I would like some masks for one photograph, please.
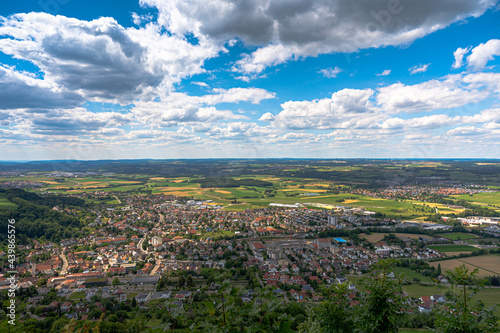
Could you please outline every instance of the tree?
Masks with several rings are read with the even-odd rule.
[[[315,318],[316,323],[306,322],[299,327],[302,332],[316,332],[349,333],[354,331],[355,309],[350,306],[349,291],[346,284],[341,284],[339,285],[334,285],[326,290],[327,296],[327,300],[311,310],[310,316]]]
[[[190,274],[186,279],[186,285],[189,287],[193,287],[194,285],[194,281],[192,276]]]
[[[363,305],[359,307],[359,313],[355,320],[356,332],[370,333],[391,332],[399,332],[398,327],[405,313],[406,304],[402,288],[402,280],[399,278],[391,278],[387,275],[391,273],[390,269],[394,266],[394,260],[382,260],[373,267],[371,272],[361,281],[367,292],[360,293],[359,302]]]
[[[112,282],[112,285],[115,286],[120,284],[120,280],[118,278],[114,278]]]
[[[179,287],[183,287],[185,285],[186,281],[185,277],[183,276],[185,275],[181,275],[179,278],[177,283]]]
[[[447,294],[450,299],[453,303],[444,305],[438,310],[438,315],[435,322],[435,332],[446,333],[452,333],[456,332],[465,333],[491,333],[500,332],[500,327],[498,323],[500,318],[496,313],[496,306],[485,308],[483,304],[479,301],[474,302],[473,297],[483,287],[483,283],[479,281],[476,277],[478,269],[471,271],[464,265],[455,268],[453,271],[447,271],[447,277],[451,284],[450,290]]]

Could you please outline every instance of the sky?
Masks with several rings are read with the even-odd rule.
[[[0,2],[0,160],[236,158],[500,158],[500,0],[119,0],[26,0]]]

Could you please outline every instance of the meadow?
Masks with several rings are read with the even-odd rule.
[[[478,193],[471,195],[460,195],[452,196],[456,199],[459,199],[467,201],[473,204],[492,207],[498,209],[496,210],[500,209],[500,192],[494,192],[490,193]]]
[[[433,246],[427,246],[431,249],[436,250],[442,252],[472,252],[477,251],[480,249],[467,245],[435,245]]]
[[[5,193],[0,193],[0,210],[4,210],[15,209],[17,208],[17,205],[14,203],[8,200]]]
[[[440,234],[436,236],[438,236],[447,238],[455,241],[458,240],[464,240],[475,239],[480,237],[474,234],[464,233],[446,233],[444,234]]]

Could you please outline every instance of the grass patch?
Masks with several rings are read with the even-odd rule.
[[[85,298],[85,292],[81,291],[79,292],[73,292],[68,298],[68,300],[77,300]]]
[[[468,245],[435,245],[433,246],[428,246],[428,248],[442,252],[472,252],[480,250],[476,248]]]
[[[491,193],[478,193],[471,195],[464,195],[452,196],[457,199],[461,199],[469,202],[478,204],[486,206],[500,206],[500,192],[495,192]]]
[[[5,193],[0,193],[0,210],[17,209],[17,205],[8,200]]]
[[[402,279],[406,281],[412,281],[415,279],[413,278],[417,278],[422,282],[434,282],[433,280],[414,271],[409,268],[403,267],[395,267],[391,269],[396,275],[397,276],[401,274],[403,275]]]
[[[478,236],[473,234],[463,233],[446,233],[444,234],[439,234],[438,236],[444,237],[455,241],[456,240],[465,240],[478,238]]]

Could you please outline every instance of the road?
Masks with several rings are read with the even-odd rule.
[[[142,246],[142,245],[145,240],[147,236],[147,235],[146,233],[142,239],[141,237],[141,239],[138,243],[138,247],[141,252],[145,254],[149,254],[148,251],[144,250]]]
[[[150,275],[154,275],[157,271],[159,268],[161,264],[161,260],[159,259],[157,259],[157,263],[156,264],[150,273]]]
[[[64,253],[65,253],[65,249],[64,249],[61,254],[60,257],[63,261],[63,266],[60,275],[66,275],[67,273],[68,266],[68,262],[66,257]]]
[[[122,203],[120,199],[115,195],[114,197],[119,203],[120,205]]]
[[[258,273],[256,273],[256,276],[258,281],[262,288],[264,288],[264,285],[260,278]]]

